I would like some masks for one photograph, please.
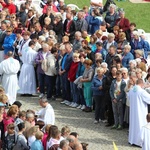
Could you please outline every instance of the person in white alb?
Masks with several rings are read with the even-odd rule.
[[[146,117],[147,121],[147,124],[144,126],[142,128],[140,136],[141,136],[141,140],[142,150],[150,150],[150,140],[149,142],[150,136],[150,113],[148,113]]]
[[[20,64],[19,61],[13,58],[13,54],[10,50],[7,54],[7,56],[8,58],[4,60],[0,63],[0,73],[2,76],[2,86],[5,90],[5,92],[8,97],[8,102],[11,106],[16,100],[16,96],[18,88],[18,83],[17,74],[20,68]]]
[[[33,50],[34,46],[35,46],[35,42],[30,40],[29,45],[27,49],[23,49],[22,51],[22,55],[21,59],[23,63],[20,73],[19,80],[19,88],[20,88],[18,92],[18,93],[23,95],[30,94],[36,94],[36,86],[35,73],[34,66],[35,60],[37,53],[37,52]]]
[[[39,99],[39,102],[40,106],[44,107],[39,111],[36,113],[37,117],[37,121],[39,121],[39,120],[44,122],[46,127],[47,123],[48,124],[54,125],[55,121],[55,115],[53,107],[49,104],[47,98],[45,97],[43,97]]]
[[[133,145],[133,144],[138,146],[142,146],[140,140],[140,134],[142,127],[143,126],[147,123],[145,117],[148,113],[148,105],[146,104],[150,104],[150,94],[149,94],[143,89],[144,85],[144,83],[142,79],[138,79],[135,86],[129,91],[128,96],[130,104],[130,110],[129,123],[130,121],[129,130],[129,137],[128,139],[129,143]]]

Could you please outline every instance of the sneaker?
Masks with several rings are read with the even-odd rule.
[[[117,129],[118,126],[116,125],[114,125],[110,128],[113,129]]]
[[[77,103],[73,103],[75,104],[71,107],[75,108],[79,106]]]
[[[120,124],[117,129],[118,130],[122,130],[123,128]]]
[[[81,109],[82,105],[81,104],[76,108]]]
[[[69,101],[65,100],[60,103],[62,104],[64,104]]]
[[[107,120],[102,120],[103,123],[107,123]]]
[[[42,98],[44,95],[42,92],[39,96],[39,98]]]
[[[87,107],[85,105],[82,105],[81,110],[83,110]]]
[[[72,103],[68,106],[72,107],[74,104],[74,102],[70,102]]]
[[[94,124],[98,124],[99,122],[100,121],[96,120],[95,119]]]
[[[72,103],[68,101],[69,102],[67,102],[64,104],[68,106]]]

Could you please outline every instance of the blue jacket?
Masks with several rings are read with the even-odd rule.
[[[123,103],[126,103],[126,98],[124,89],[125,89],[126,84],[124,80],[121,81],[120,90],[120,94],[116,96],[118,97],[116,98],[115,99],[114,92],[115,94],[116,84],[116,79],[112,81],[109,92],[110,94],[111,100],[116,99],[118,101],[122,100]]]
[[[144,58],[146,59],[148,55],[148,53],[149,49],[150,51],[149,46],[143,39],[139,37],[139,39],[137,43],[137,45],[135,45],[135,41],[133,38],[131,42],[130,41],[131,48],[131,52],[134,56],[135,55],[134,50],[135,50],[139,49],[144,51]]]
[[[91,84],[91,88],[93,92],[93,95],[96,96],[100,95],[100,96],[104,95],[104,94],[103,90],[100,90],[99,87],[102,86],[102,82],[103,78],[101,81],[98,77],[98,75],[96,75],[93,79]],[[105,78],[105,76],[102,77]]]
[[[8,36],[6,35],[5,39],[4,40],[3,46],[4,50],[4,54],[6,55],[8,51],[12,51],[13,53],[14,49],[13,45],[16,38],[16,36],[13,32],[12,34]]]
[[[76,74],[76,78],[78,78],[78,77],[83,75],[85,68],[84,64],[80,62],[79,61],[78,68]]]
[[[103,47],[108,53],[107,45],[108,41],[107,40],[103,42]],[[117,42],[113,41],[111,45],[114,45],[117,49],[118,45]]]
[[[44,150],[42,143],[40,140],[35,140],[32,144],[30,148],[32,149],[30,150]]]
[[[99,26],[101,25],[101,21],[100,18],[96,17],[90,17],[89,23],[91,26],[91,31],[90,32],[92,36],[95,32],[95,31],[99,30]]]
[[[123,67],[129,68],[129,64],[130,60],[133,60],[134,58],[133,54],[130,52],[125,55],[123,55],[122,63]]]
[[[107,53],[108,53],[103,47],[102,50],[99,52],[98,51],[97,49],[96,52],[96,53],[101,53],[102,55],[103,60],[105,63]]]

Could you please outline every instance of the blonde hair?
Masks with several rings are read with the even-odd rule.
[[[8,96],[5,94],[0,94],[0,102],[4,103],[5,104],[8,100]]]
[[[73,53],[73,58],[76,57],[80,58],[79,57],[80,54],[76,52],[77,53]]]
[[[45,127],[45,132],[48,133],[49,129],[51,126],[51,124],[47,124]]]
[[[27,135],[27,137],[34,135],[35,133],[39,131],[39,125],[38,127],[37,125],[32,127],[28,130]]]
[[[68,133],[69,135],[70,132],[70,128],[67,126],[63,127],[61,130],[61,134],[62,136],[66,134],[64,133]]]
[[[35,135],[35,136],[37,140],[41,140],[43,136],[43,132],[39,131],[37,131]]]
[[[99,71],[104,73],[104,69],[102,67],[98,67],[100,68],[97,68],[97,72],[99,72]]]

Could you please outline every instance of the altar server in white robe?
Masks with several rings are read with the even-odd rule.
[[[13,58],[13,54],[10,50],[7,54],[7,56],[8,58],[4,60],[0,63],[0,73],[2,76],[2,86],[5,90],[5,92],[8,97],[8,102],[11,106],[16,100],[16,96],[18,88],[18,83],[17,74],[20,68],[20,64],[19,61]]]
[[[42,97],[39,101],[39,103],[43,108],[36,113],[37,117],[37,121],[41,120],[42,121],[46,124],[45,125],[49,124],[54,125],[55,121],[55,115],[53,107],[49,104],[47,98],[46,97]]]
[[[148,108],[147,104],[150,104],[150,94],[149,94],[143,89],[142,89],[144,86],[143,80],[142,79],[138,79],[137,82],[137,84],[130,90],[128,94],[129,98],[130,106],[130,116],[129,133],[129,138],[128,140],[130,144],[135,144],[133,145],[141,146],[140,137],[140,132],[143,126],[147,123],[145,117],[148,113]]]
[[[37,54],[38,53],[33,50],[33,49],[35,45],[35,42],[34,41],[30,41],[29,44],[28,48],[22,50],[22,55],[21,59],[23,63],[20,74],[19,79],[19,88],[20,88],[18,92],[18,93],[23,94],[35,94],[36,92],[36,86],[35,73],[34,66],[35,58]]]
[[[148,123],[144,126],[142,127],[141,134],[140,133],[141,137],[141,140],[142,150],[150,150],[150,112],[148,115],[147,113],[146,119],[147,117],[147,121]]]

